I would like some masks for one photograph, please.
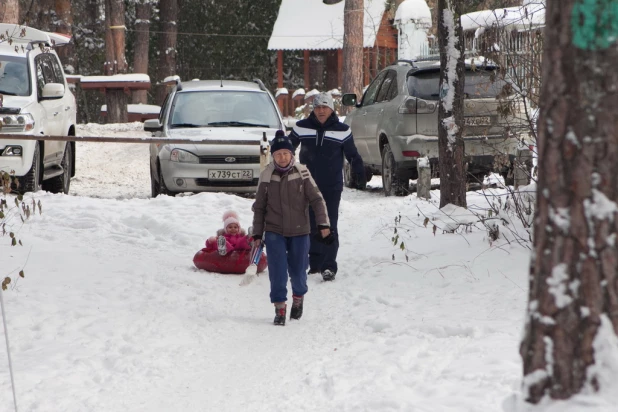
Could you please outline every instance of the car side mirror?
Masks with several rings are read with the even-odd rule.
[[[342,97],[342,104],[346,106],[356,106],[357,104],[357,98],[356,94],[352,93],[348,94],[344,94]]]
[[[144,130],[149,132],[153,132],[162,131],[162,126],[158,119],[146,119],[144,123]]]
[[[65,93],[65,85],[58,83],[48,83],[43,86],[42,92],[42,99],[58,99],[63,97]]]

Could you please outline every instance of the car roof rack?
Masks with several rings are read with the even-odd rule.
[[[260,89],[263,91],[267,91],[267,89],[264,84],[261,80],[256,78],[257,79],[253,79],[253,83],[254,82],[259,85]]]
[[[178,91],[182,90],[182,83],[180,77],[177,75],[173,75],[171,76],[165,77],[162,83],[162,84],[167,85],[175,85]]]
[[[410,65],[413,67],[417,67],[414,60],[404,59],[398,59],[392,64],[405,63]]]
[[[0,44],[8,42],[25,45],[28,50],[32,50],[34,45],[43,43],[45,45],[49,47],[64,45],[68,44],[72,40],[70,36],[59,33],[47,32],[23,25],[4,23],[0,23]]]

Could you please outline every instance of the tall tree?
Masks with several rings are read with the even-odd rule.
[[[55,18],[53,31],[71,36],[72,34],[73,17],[71,11],[71,0],[55,0],[54,4]],[[75,60],[75,53],[73,45],[70,43],[65,46],[58,48],[57,52],[64,66],[74,68]]]
[[[135,23],[135,43],[134,48],[133,73],[148,73],[149,54],[150,20],[152,12],[152,0],[136,0],[135,7],[136,20]],[[138,90],[133,92],[132,102],[146,104],[147,102],[147,90]]]
[[[19,0],[2,0],[0,3],[0,22],[6,23],[19,24]]]
[[[545,396],[555,399],[566,399],[584,390],[598,390],[602,382],[599,376],[604,357],[595,343],[601,334],[614,340],[618,327],[618,244],[615,240],[618,233],[618,176],[615,171],[618,160],[618,121],[614,109],[618,104],[618,72],[614,69],[618,61],[617,29],[618,13],[618,0],[588,2],[581,0],[547,1],[538,141],[539,156],[536,216],[534,228],[534,252],[530,268],[529,300],[525,333],[520,350],[524,366],[524,394],[528,402],[537,403]]]
[[[362,96],[363,84],[363,55],[364,35],[363,31],[364,21],[364,0],[345,0],[344,13],[343,63],[343,93],[354,93],[358,96]],[[344,115],[347,107],[344,108]]]
[[[177,38],[178,2],[178,0],[160,0],[159,6],[160,12],[161,30],[162,32],[159,37],[158,54],[159,52],[158,73],[158,81],[162,81],[165,77],[176,74]],[[167,92],[166,85],[161,85],[156,91],[156,101],[158,105],[162,104]]]
[[[465,77],[463,33],[460,18],[463,6],[463,0],[438,0],[438,36],[441,68],[440,81],[440,100],[438,118],[439,124],[438,129],[440,188],[440,208],[449,203],[466,208],[466,166],[464,157],[463,120],[463,94]]]
[[[125,22],[124,15],[125,13],[124,0],[105,0],[106,9],[105,10],[106,29],[105,42],[105,52],[106,60],[104,64],[104,71],[105,75],[123,74],[127,72],[127,64],[125,56]],[[111,123],[124,123],[128,122],[127,103],[128,99],[126,94],[123,89],[106,89],[107,116],[107,121]]]

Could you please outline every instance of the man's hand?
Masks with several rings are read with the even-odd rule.
[[[323,238],[324,238],[328,237],[330,233],[330,229],[328,228],[324,228],[326,229],[321,229],[320,231]]]
[[[253,244],[255,248],[259,247],[262,241],[261,239],[255,239],[254,237],[253,242]]]

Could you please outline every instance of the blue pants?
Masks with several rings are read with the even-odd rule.
[[[330,221],[330,230],[334,237],[334,241],[330,246],[315,240],[315,236],[318,232],[315,215],[310,207],[311,241],[309,255],[309,261],[310,271],[321,272],[328,269],[337,274],[338,269],[336,260],[339,246],[338,233],[338,220],[339,208],[341,197],[341,191],[331,191],[327,192],[322,192],[323,197],[327,207],[328,216]]]
[[[271,287],[270,298],[272,303],[287,301],[287,292],[288,272],[291,283],[293,295],[298,296],[302,296],[306,294],[308,289],[307,284],[307,275],[306,271],[308,266],[309,235],[286,237],[273,232],[265,232],[264,240],[266,245],[269,277]]]

